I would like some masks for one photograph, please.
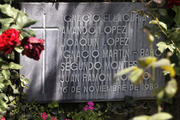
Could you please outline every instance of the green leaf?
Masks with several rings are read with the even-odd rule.
[[[19,25],[15,24],[13,24],[9,27],[11,28],[18,29],[16,30],[21,30],[22,29]]]
[[[24,50],[22,46],[18,46],[14,48],[18,53],[20,53]]]
[[[167,30],[167,25],[164,23],[159,21],[159,25],[162,27],[166,30]]]
[[[160,42],[155,45],[157,46],[159,51],[162,53],[167,49],[168,49],[172,52],[174,52],[175,48],[173,44],[168,45],[164,42]]]
[[[22,82],[21,83],[21,87],[26,88],[28,87]]]
[[[147,67],[158,60],[156,59],[158,58],[154,57],[149,56],[149,57],[140,58],[138,61],[139,65],[143,68]]]
[[[35,32],[32,30],[27,30],[27,33],[31,36],[35,36]]]
[[[14,19],[12,18],[0,18],[0,23],[2,23],[2,25],[6,24],[10,24],[14,22]]]
[[[154,67],[168,66],[172,65],[171,64],[169,60],[164,58],[163,58],[158,61],[154,63],[153,62]]]
[[[27,85],[29,84],[29,79],[27,78],[24,79],[24,84]]]
[[[176,73],[175,72],[173,65],[173,64],[170,63],[169,59],[161,58],[163,59],[161,59],[158,61],[152,64],[154,67],[159,67],[170,74],[170,77],[174,77]]]
[[[52,102],[48,104],[48,107],[51,108],[58,108],[59,107],[59,103],[57,101],[53,100]]]
[[[154,37],[150,32],[148,35],[148,39],[149,43],[153,43],[154,41]]]
[[[6,94],[2,93],[0,93],[0,98],[1,100],[5,100],[6,104],[8,101],[8,96],[7,98]]]
[[[9,67],[10,69],[14,69],[18,70],[22,68],[22,66],[13,62],[10,62]]]
[[[129,78],[131,82],[137,85],[141,83],[142,79],[143,79],[144,73],[143,69],[138,68],[134,70],[130,73]]]
[[[25,78],[23,74],[20,78],[21,84],[22,87],[26,87],[26,89],[29,83],[30,83],[29,80],[30,79]]]
[[[1,82],[4,81],[4,76],[2,75],[2,71],[0,71],[0,80]]]
[[[167,46],[165,42],[160,42],[155,45],[157,46],[159,51],[162,53],[167,49]]]
[[[6,110],[8,107],[8,105],[2,100],[0,100],[0,107],[1,109]]]
[[[166,30],[167,30],[167,25],[164,23],[160,21],[156,18],[155,20],[152,20],[148,23],[151,24],[155,24],[159,26],[160,26]]]
[[[0,83],[0,92],[1,90],[1,93],[4,88],[6,86],[2,83]]]
[[[5,79],[8,80],[10,79],[10,71],[8,70],[2,70],[2,73]]]
[[[28,16],[24,13],[21,11],[19,11],[17,16],[16,23],[18,25],[23,28],[28,27],[31,25],[36,23],[36,21],[32,19],[28,18]]]
[[[168,120],[172,118],[172,115],[168,113],[164,112],[159,112],[161,113],[157,113],[151,116],[149,120]]]
[[[19,94],[19,91],[17,87],[15,86],[17,85],[13,85],[10,81],[10,84],[9,84],[13,90],[14,95],[15,94]]]
[[[16,19],[18,12],[18,10],[12,7],[8,4],[3,4],[5,5],[0,5],[0,11],[4,14],[15,19]]]
[[[10,27],[11,23],[13,23],[15,21],[11,18],[0,18],[0,22],[1,26],[0,33],[1,34]]]
[[[175,46],[173,44],[169,44],[171,45],[168,45],[168,49],[173,53],[175,49]]]
[[[123,70],[122,70],[115,75],[114,80],[125,74],[126,74],[134,70],[134,69],[138,69],[137,68],[136,66],[132,66],[132,67],[127,68]]]
[[[151,24],[158,24],[157,20],[152,20],[148,23]]]
[[[149,120],[150,117],[146,115],[141,115],[143,116],[138,116],[131,119],[133,120]]]
[[[9,27],[10,23],[14,22],[14,24],[10,26],[10,28],[14,28],[19,30],[20,29],[27,27],[28,27],[33,24],[37,22],[36,21],[28,17],[24,12],[20,11],[19,10],[14,8],[7,4],[3,5],[0,5],[0,9],[1,13],[2,13],[7,16],[11,17],[12,18],[8,18],[9,22],[3,21],[7,24],[4,24],[4,27],[7,28]]]
[[[154,36],[151,34],[150,29],[150,28],[145,26],[144,28],[143,26],[143,32],[147,34],[146,35],[148,36],[148,41],[151,45],[154,41]]]
[[[175,73],[176,75],[173,65],[168,65],[170,66],[161,66],[161,68],[170,74],[170,77],[175,77]]]
[[[177,81],[175,79],[171,79],[170,82],[169,80],[165,88],[165,91],[169,98],[170,96],[170,98],[173,97],[175,95],[178,89]]]
[[[157,95],[157,99],[160,100],[164,97],[164,92],[165,94],[164,90],[161,90]]]
[[[23,30],[21,34],[23,37],[30,37],[35,36],[35,32],[32,30]]]
[[[174,18],[174,20],[177,26],[180,26],[180,6],[174,6],[173,9],[174,10],[176,14]]]
[[[0,61],[0,68],[3,69],[9,69],[9,64],[6,62],[2,61],[1,63]]]

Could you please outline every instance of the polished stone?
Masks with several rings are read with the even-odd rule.
[[[29,88],[24,91],[28,94],[28,100],[34,100],[36,99],[41,102],[47,102],[52,100],[56,100],[60,102],[77,102],[94,100],[92,101],[117,101],[121,100],[126,96],[131,96],[140,99],[147,99],[151,98],[152,90],[153,86],[150,81],[150,74],[147,72],[141,85],[137,86],[133,85],[128,79],[127,75],[122,76],[114,82],[112,80],[115,74],[119,71],[133,65],[137,65],[137,58],[148,56],[150,52],[148,43],[146,39],[146,35],[142,32],[142,28],[144,25],[148,25],[149,20],[131,12],[134,10],[143,9],[143,5],[139,3],[124,3],[120,2],[118,3],[21,3],[21,8],[31,17],[39,21],[30,28],[36,32],[37,37],[45,39],[45,49],[39,61],[35,61],[24,56],[21,56],[20,61],[24,68],[21,70],[21,74],[23,74],[30,79],[30,83]],[[164,84],[161,72],[157,69],[156,74],[157,80],[155,86],[156,88]],[[155,46],[154,51],[155,55],[159,57],[160,55]]]

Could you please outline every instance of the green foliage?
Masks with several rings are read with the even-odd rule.
[[[143,68],[145,68],[149,66],[153,63],[157,61],[157,58],[155,57],[149,57],[151,56],[147,57],[141,58],[138,60],[139,65]]]
[[[11,69],[19,70],[23,67],[22,66],[13,62],[10,62],[9,65],[10,70]]]
[[[131,120],[149,120],[150,118],[150,117],[146,115],[142,115],[142,116],[135,117]]]
[[[18,95],[20,95],[23,87],[27,87],[27,85],[29,82],[29,80],[23,76],[20,77],[19,73],[17,72],[23,67],[18,64],[14,62],[14,58],[15,53],[14,52],[10,53],[12,54],[4,55],[0,52],[0,97],[0,114],[4,114],[6,113],[8,109],[13,109],[16,104],[16,101],[14,101]],[[21,31],[22,36],[21,39],[27,36],[27,34],[33,34],[33,32],[32,31],[24,30],[23,29],[35,23],[35,21],[29,18],[26,14],[19,10],[12,7],[10,6],[12,5],[7,4],[1,5],[0,3],[0,14],[1,12],[0,18],[0,22],[1,26],[0,30],[0,34],[4,31],[10,28],[15,28]],[[22,51],[22,47],[17,47],[14,49],[18,52],[20,52]],[[7,0],[3,2],[13,2],[8,0]],[[22,119],[25,117],[21,116],[20,118]],[[23,33],[25,32],[26,34]]]
[[[155,68],[159,67],[170,74],[171,77],[175,77],[175,71],[169,60],[164,58],[157,61],[157,58],[153,57],[149,57],[151,56],[148,57],[140,58],[138,62],[138,63],[140,67],[141,68],[139,68],[135,66],[130,67],[123,70],[118,73],[116,73],[118,74],[114,77],[117,78],[124,74],[130,73],[129,78],[131,82],[137,85],[141,83],[144,75],[144,71],[145,72],[147,68],[151,67],[155,67]]]
[[[6,70],[2,70],[2,72],[1,72],[4,77],[5,80],[9,80],[10,78],[10,71],[5,69]]]
[[[26,89],[29,83],[29,79],[25,78],[23,74],[20,78],[21,83],[21,87],[25,88],[26,86]]]
[[[129,78],[131,81],[133,83],[137,85],[141,83],[142,79],[143,79],[144,73],[143,69],[139,68],[138,68],[134,70],[130,73]]]
[[[134,70],[128,71],[129,74],[130,72],[129,78],[133,84],[140,84],[142,80],[141,76],[145,70],[151,68],[152,72],[152,82],[154,85],[155,79],[155,68],[161,68],[164,72],[166,76],[166,77],[170,79],[165,86],[162,87],[154,90],[157,100],[158,109],[156,110],[159,112],[150,116],[148,115],[144,115],[136,117],[135,117],[131,120],[168,120],[172,118],[172,117],[173,116],[168,113],[164,112],[162,112],[162,108],[161,106],[162,102],[173,97],[174,97],[177,92],[178,87],[177,82],[175,78],[177,71],[177,75],[179,75],[180,71],[179,66],[180,68],[180,62],[176,62],[180,60],[180,49],[179,51],[180,45],[179,41],[180,35],[180,31],[178,27],[179,27],[180,23],[179,21],[180,17],[180,11],[179,6],[174,6],[173,11],[174,9],[175,15],[174,17],[169,15],[168,11],[162,8],[161,7],[157,8],[153,6],[155,4],[148,3],[149,8],[145,11],[140,10],[134,11],[134,12],[139,14],[143,16],[149,17],[149,16],[153,18],[154,19],[149,22],[149,24],[153,24],[154,26],[150,28],[146,27],[145,26],[144,31],[147,35],[148,41],[150,45],[150,50],[153,51],[153,43],[155,40],[153,36],[154,36],[159,39],[162,37],[167,39],[168,40],[158,42],[156,45],[158,49],[161,53],[167,53],[167,58],[162,58],[159,60],[155,57],[154,56],[152,52],[151,51],[151,56],[143,58],[140,58],[138,62],[139,66]],[[174,58],[176,56],[176,61],[175,64],[172,64],[175,60],[169,58],[173,55]],[[157,1],[155,0],[154,3],[159,4],[161,4],[157,2],[163,2],[161,1]],[[169,20],[173,18],[175,23],[173,24],[172,20]],[[121,74],[124,70],[117,74],[121,75],[123,74]],[[126,68],[125,71],[128,69],[130,68]],[[175,70],[174,68],[175,65]]]
[[[88,110],[89,111],[84,112],[86,111],[81,111],[77,113],[76,112],[73,116],[72,114],[72,119],[75,120],[102,120],[101,115],[101,113],[98,114],[97,112]]]
[[[175,79],[171,79],[170,82],[169,80],[165,88],[165,91],[169,98],[170,97],[174,97],[177,91],[178,87],[177,85],[177,81]]]
[[[58,108],[59,106],[58,102],[56,101],[52,101],[52,102],[48,104],[48,108],[53,109],[54,108]]]
[[[156,20],[152,20],[148,23],[151,24],[155,24],[162,28],[165,28],[163,29],[167,30],[167,25],[164,23],[158,20],[158,18],[154,19]]]
[[[9,99],[13,97],[11,93],[6,93],[10,90],[12,90],[14,94],[15,93],[19,93],[18,90],[18,89],[14,83],[12,82],[15,80],[19,78],[19,76],[15,70],[17,70],[21,69],[21,66],[13,62],[9,62],[9,63],[2,59],[0,59],[0,99],[1,97],[0,102],[0,112],[1,114],[6,112],[7,110],[8,108],[9,110],[9,105],[11,105],[11,99]]]
[[[161,112],[159,113],[157,113],[151,116],[144,115],[136,117],[135,117],[131,120],[168,120],[172,118],[172,115],[168,114],[170,113]]]
[[[115,75],[114,80],[123,75],[124,74],[126,74],[138,68],[134,66],[127,68],[119,72]]]
[[[88,120],[104,120],[106,115],[104,114],[111,110],[107,107],[106,109],[105,107],[107,105],[102,105],[96,104],[94,109],[95,110],[91,111],[90,110],[86,112],[82,109],[84,105],[84,103],[78,104],[68,105],[70,104],[64,105],[59,103],[55,101],[50,102],[52,103],[46,104],[41,104],[35,101],[33,102],[29,102],[22,100],[24,101],[19,101],[19,99],[16,99],[14,104],[15,105],[14,109],[9,111],[6,117],[8,119],[17,119],[21,118],[27,120],[42,120],[41,115],[44,111],[49,117],[50,118],[46,120],[51,120],[50,117],[50,116],[54,116],[59,120],[65,120],[65,118],[69,118],[72,120],[79,120],[83,119]],[[103,109],[101,108],[104,107]]]
[[[0,17],[0,22],[2,26],[1,25],[0,33],[1,33],[6,30],[10,28],[14,28],[20,31],[22,31],[22,29],[28,27],[36,22],[36,21],[30,18],[23,12],[10,6],[9,4],[3,4],[5,5],[0,5],[0,12],[4,15],[2,16],[7,16],[5,17]]]
[[[34,31],[30,30],[24,30],[23,28],[22,36],[27,36],[28,37],[35,36],[35,35]]]
[[[173,53],[175,49],[175,46],[173,44],[169,44],[169,45],[164,42],[160,42],[156,44],[158,48],[158,50],[162,53],[167,49],[168,49]]]
[[[176,23],[177,27],[180,27],[180,6],[174,6],[173,9],[176,13],[175,18],[174,16],[174,20]]]
[[[25,97],[22,91],[24,87],[28,87],[29,81],[24,75],[20,76],[18,72],[22,67],[14,62],[14,52],[11,55],[0,57],[0,114],[6,114],[7,119],[22,120],[41,120],[40,114],[47,111],[48,116],[56,116],[60,119],[70,118],[73,120],[104,120],[106,115],[113,118],[112,114],[118,116],[122,116],[117,119],[119,119],[122,117],[123,120],[128,119],[134,115],[139,115],[139,109],[143,111],[147,108],[142,105],[142,101],[137,107],[131,98],[121,103],[113,105],[108,104],[106,105],[102,105],[96,104],[94,111],[83,111],[83,106],[79,104],[75,107],[70,109],[72,111],[67,110],[71,106],[64,107],[55,101],[52,101],[52,103],[46,104],[40,104],[36,102],[26,102]],[[137,85],[141,83],[145,71],[150,68],[152,69],[152,81],[154,84],[153,75],[154,77],[155,68],[160,68],[167,73],[168,78],[170,78],[166,85],[161,88],[155,90],[155,94],[157,98],[158,108],[158,113],[150,115],[146,115],[134,117],[132,120],[168,120],[172,118],[172,115],[161,110],[161,104],[164,99],[168,99],[174,97],[178,89],[177,84],[175,77],[176,73],[180,73],[180,56],[178,50],[180,47],[180,20],[180,7],[174,5],[173,11],[175,12],[175,16],[173,17],[174,23],[170,20],[173,18],[171,17],[166,9],[159,7],[164,2],[161,0],[152,0],[153,4],[158,4],[157,7],[149,7],[147,3],[147,11],[138,10],[134,12],[144,16],[153,18],[154,19],[148,23],[155,25],[151,28],[144,28],[144,31],[147,35],[147,39],[150,44],[151,51],[153,49],[152,45],[154,41],[156,41],[155,37],[160,39],[163,33],[168,40],[162,42],[158,42],[157,46],[159,51],[162,53],[169,52],[174,53],[173,57],[176,57],[175,71],[173,65],[171,64],[170,57],[159,59],[153,56],[153,53],[151,52],[151,56],[138,59],[138,66],[133,66],[124,70],[119,72],[115,77],[116,80],[119,77],[124,74],[128,74],[131,82]],[[3,15],[0,15],[0,22],[1,26],[0,33],[7,29],[12,28],[18,29],[21,33],[20,37],[22,39],[25,37],[36,36],[32,30],[25,30],[24,28],[28,27],[36,22],[36,21],[28,17],[26,14],[19,10],[14,8],[7,4],[3,5],[0,5],[0,11]],[[22,47],[16,47],[15,51],[21,53],[23,49]],[[11,3],[13,0],[2,0],[7,3]],[[51,0],[54,2],[57,0]],[[136,2],[136,0],[131,1]],[[148,113],[147,111],[144,112]]]
[[[170,113],[162,112],[158,112],[160,113],[157,113],[151,116],[150,119],[151,120],[167,120],[172,119],[172,115],[168,114]]]
[[[21,46],[17,46],[16,48],[15,46],[15,51],[19,53],[21,53],[23,51],[23,47]]]

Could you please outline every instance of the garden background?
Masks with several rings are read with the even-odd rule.
[[[26,102],[25,99],[26,95],[22,92],[28,81],[25,77],[18,74],[21,67],[17,64],[19,61],[19,53],[23,52],[22,53],[28,57],[38,60],[39,54],[35,56],[30,55],[35,51],[29,53],[26,49],[25,45],[29,46],[31,44],[34,46],[41,46],[39,47],[40,54],[43,49],[43,44],[43,40],[36,38],[32,39],[37,44],[30,43],[30,38],[35,34],[31,31],[23,31],[23,28],[34,24],[34,21],[29,18],[23,13],[19,11],[12,8],[8,9],[13,12],[11,13],[5,9],[10,6],[6,6],[4,8],[5,2],[18,9],[18,3],[23,2],[142,2],[147,5],[147,12],[139,11],[139,14],[145,15],[150,13],[159,20],[155,19],[154,23],[156,27],[152,30],[146,29],[145,32],[149,39],[150,43],[153,42],[154,37],[151,39],[151,35],[155,36],[157,35],[166,34],[166,39],[165,43],[158,48],[163,52],[167,53],[167,60],[171,60],[171,63],[175,63],[175,66],[162,69],[170,73],[170,75],[166,76],[168,84],[169,79],[176,79],[178,84],[180,76],[179,68],[179,64],[180,55],[179,51],[180,45],[180,6],[179,8],[180,2],[177,0],[174,1],[172,0],[167,1],[163,0],[149,0],[147,1],[143,0],[139,1],[133,0],[111,0],[100,1],[93,0],[89,1],[83,0],[78,1],[66,0],[67,1],[56,0],[0,0],[1,4],[0,8],[1,12],[0,16],[1,30],[1,34],[6,35],[12,33],[21,34],[14,31],[9,32],[8,29],[13,28],[17,28],[18,31],[22,30],[24,34],[20,38],[10,46],[11,50],[10,51],[6,49],[7,45],[0,46],[0,77],[1,81],[0,86],[1,91],[0,98],[1,98],[0,103],[1,120],[7,119],[8,120],[34,120],[51,119],[66,120],[70,119],[75,120],[119,120],[127,120],[136,116],[143,115],[151,115],[157,112],[165,111],[171,113],[175,120],[180,120],[180,97],[179,90],[176,94],[177,88],[176,84],[171,85],[169,91],[175,91],[170,93],[166,90],[162,91],[158,91],[157,96],[157,100],[146,100],[136,101],[129,97],[124,98],[124,101],[114,102],[99,102],[91,103],[93,102],[85,103],[69,103],[65,104],[54,102],[46,104],[41,104],[35,101],[31,102]],[[7,18],[12,18],[15,16],[12,14],[19,12],[22,16],[19,17],[23,17],[28,20],[22,26],[23,20],[18,22],[14,22]],[[136,120],[149,120],[148,116]],[[22,41],[21,47],[20,48],[17,41]],[[160,104],[161,107],[158,110],[156,103]],[[165,120],[171,118],[166,114],[164,114],[168,117],[161,120]],[[21,29],[17,27],[18,23],[22,27]],[[151,60],[151,62],[147,64],[149,65],[155,61]],[[2,40],[0,40],[0,44],[3,44]],[[175,68],[176,73],[172,72]],[[162,21],[165,24],[161,24]],[[12,24],[16,25],[12,27]],[[176,76],[171,74],[176,74]],[[174,98],[175,92],[176,96]]]

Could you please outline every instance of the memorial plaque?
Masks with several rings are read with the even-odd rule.
[[[29,88],[25,91],[28,95],[28,100],[34,100],[36,99],[41,102],[47,102],[52,100],[56,100],[62,102],[77,102],[93,100],[94,101],[116,101],[121,100],[126,96],[131,96],[140,99],[147,99],[152,98],[151,95],[153,87],[150,78],[150,74],[147,72],[141,85],[137,86],[133,85],[128,79],[127,75],[122,76],[113,83],[112,80],[117,72],[123,69],[137,64],[137,58],[142,57],[149,56],[150,52],[146,36],[142,31],[142,27],[149,24],[149,19],[140,16],[131,12],[134,10],[144,9],[142,3],[130,3],[120,2],[118,3],[21,3],[21,8],[32,18],[38,20],[38,22],[30,28],[36,32],[37,37],[45,39],[45,49],[39,61],[35,61],[24,56],[21,55],[20,62],[23,67],[20,74],[23,74],[30,79],[30,83]],[[158,87],[163,85],[163,76],[159,70],[156,70],[156,76],[157,80],[154,87]],[[154,52],[157,57],[161,56],[155,47]]]

